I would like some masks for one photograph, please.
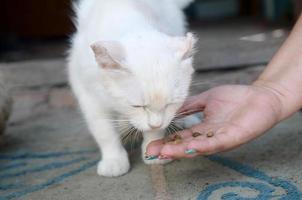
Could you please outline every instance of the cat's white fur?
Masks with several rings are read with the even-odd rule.
[[[175,114],[187,96],[193,70],[192,65],[193,46],[196,40],[191,33],[185,34],[185,19],[182,9],[193,0],[82,0],[76,10],[77,18],[76,22],[78,31],[73,38],[70,52],[68,69],[70,82],[89,127],[102,153],[102,159],[98,165],[98,174],[105,176],[119,176],[129,171],[129,162],[127,153],[122,145],[117,127],[128,123],[143,132],[144,140],[142,146],[142,153],[144,161],[148,164],[155,163],[163,163],[168,162],[162,160],[148,161],[144,159],[145,148],[149,142],[163,137],[165,128],[169,125]]]

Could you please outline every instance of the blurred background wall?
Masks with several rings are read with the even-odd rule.
[[[72,0],[0,0],[0,58],[9,59],[8,56],[3,55],[5,52],[23,48],[27,48],[26,44],[30,44],[41,41],[50,40],[53,42],[60,38],[67,38],[73,32],[74,28],[71,21],[72,11]],[[188,8],[186,12],[191,21],[215,21],[228,18],[240,18],[245,17],[256,18],[260,21],[267,24],[292,24],[301,11],[301,0],[196,0],[194,4]]]
[[[73,29],[70,17],[72,14],[71,10],[72,4],[72,0],[1,0],[0,5],[0,19],[1,24],[0,29],[2,33],[10,34],[14,34],[21,37],[40,37],[63,36],[69,34]],[[259,17],[271,22],[284,22],[292,20],[297,16],[301,9],[301,0],[196,0],[194,4],[189,8],[187,12],[191,19],[200,20],[210,20],[229,17],[250,16]]]
[[[197,0],[189,9],[191,10],[193,17],[203,20],[206,19],[216,19],[228,17],[251,16],[256,17],[256,16],[270,22],[283,22],[293,20],[301,9],[301,0]]]
[[[70,33],[72,29],[72,25],[69,17],[71,14],[71,0],[5,0],[1,0],[0,5],[0,16],[1,24],[0,29],[2,33],[9,34],[14,34],[21,37],[45,37],[60,36],[65,35]]]

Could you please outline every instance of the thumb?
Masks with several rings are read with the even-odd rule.
[[[206,106],[206,104],[208,96],[208,92],[205,92],[198,95],[189,97],[188,97],[186,101],[184,102],[183,106],[179,109],[178,114],[181,115],[189,115],[198,112],[203,111]]]

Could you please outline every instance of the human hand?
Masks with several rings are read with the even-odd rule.
[[[179,112],[179,114],[185,115],[203,111],[204,115],[204,119],[201,123],[194,126],[189,130],[185,130],[175,133],[182,138],[182,142],[178,144],[169,143],[165,143],[164,139],[151,142],[147,148],[146,155],[162,159],[166,159],[186,157],[193,157],[199,155],[207,155],[232,149],[253,139],[261,135],[266,131],[271,128],[281,120],[282,108],[282,102],[279,93],[272,88],[257,86],[227,85],[214,88],[198,95],[188,98]],[[191,135],[194,131],[203,134],[195,138]],[[213,136],[206,134],[213,131]]]

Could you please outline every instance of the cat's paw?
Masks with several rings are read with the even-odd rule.
[[[158,165],[162,165],[167,164],[173,161],[173,159],[158,159],[148,160],[145,158],[143,158],[144,163],[148,165],[153,165],[157,164]]]
[[[97,169],[97,173],[101,176],[110,177],[114,177],[121,176],[125,174],[129,171],[130,167],[130,164],[128,158],[129,157],[121,159],[121,158],[109,158],[102,160],[98,163]]]

